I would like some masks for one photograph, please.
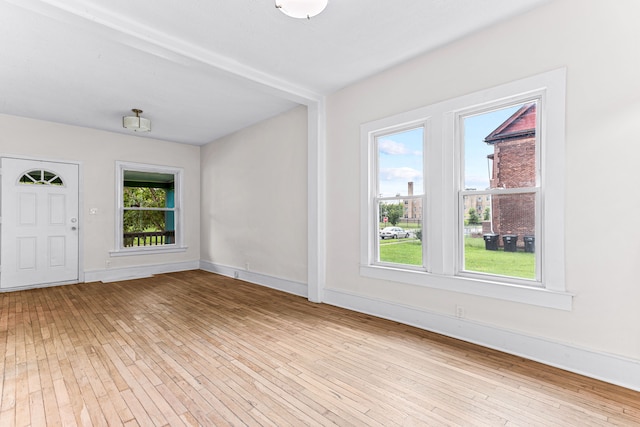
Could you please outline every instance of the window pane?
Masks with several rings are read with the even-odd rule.
[[[536,186],[536,102],[531,102],[463,118],[464,142],[464,188],[482,190],[490,188],[523,188]]]
[[[412,195],[420,195],[424,193],[423,175],[423,151],[424,127],[413,129],[377,137],[378,163],[378,193],[380,197],[388,197]]]
[[[175,232],[173,228],[172,220],[173,212],[161,211],[125,210],[123,220],[124,229],[123,238],[124,246],[142,246],[171,244],[175,243]]]
[[[395,202],[379,202],[380,222],[379,241],[379,262],[423,266],[422,233],[422,199],[408,199]]]
[[[465,211],[463,228],[464,232],[464,263],[463,270],[471,272],[477,272],[529,279],[535,279],[536,274],[535,267],[535,193],[529,193],[519,194],[491,195],[488,205],[478,205],[477,196],[463,196],[464,209],[470,208]],[[486,196],[481,198],[486,201]]]
[[[167,245],[176,245],[182,248],[182,242],[180,218],[180,186],[182,170],[177,168],[146,165],[128,164],[121,162],[116,162],[117,171],[122,178],[122,186],[118,197],[118,206],[120,206],[121,220],[119,224],[118,248],[127,248],[141,246],[159,246],[155,250],[162,246],[168,249]],[[130,253],[145,253],[134,250]],[[136,169],[139,165],[143,170]]]
[[[57,175],[52,172],[43,170],[42,173],[42,180],[48,182],[54,179]]]
[[[175,213],[169,210],[175,207],[175,174],[124,170],[123,193],[123,243],[124,247],[137,246],[149,246],[175,244]],[[155,211],[137,210],[137,208],[147,208],[168,209],[165,211]]]
[[[125,208],[130,207],[159,208],[173,207],[167,205],[168,197],[168,190],[161,188],[153,188],[143,187],[139,188],[131,187],[124,187],[123,199]]]
[[[124,187],[123,202],[123,207],[173,208],[174,193],[175,187],[175,175],[166,173],[146,172],[130,170],[125,170],[123,186]]]

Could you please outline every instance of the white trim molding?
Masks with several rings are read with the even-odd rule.
[[[324,303],[366,314],[398,322],[514,355],[630,389],[640,391],[640,361],[578,347],[560,342],[533,336],[457,317],[435,313],[409,306],[376,299],[339,290],[326,288],[324,292]]]
[[[254,272],[244,269],[217,264],[209,261],[200,260],[200,269],[209,272],[245,281],[251,283],[267,287],[295,295],[308,298],[308,288],[307,284]]]
[[[105,282],[111,282],[151,277],[156,274],[170,273],[174,272],[194,270],[199,269],[199,261],[186,261],[184,262],[168,263],[136,266],[119,268],[112,268],[88,271],[84,271],[85,282],[94,282],[98,281]]]
[[[556,291],[538,287],[526,286],[481,280],[467,277],[454,277],[440,276],[421,271],[379,266],[360,266],[360,274],[365,277],[412,284],[418,286],[427,286],[431,288],[482,296],[503,300],[568,311],[572,311],[574,294],[569,292]]]
[[[0,293],[4,293],[13,292],[43,288],[53,287],[60,286],[74,285],[83,282],[75,281],[65,281],[63,282],[43,283],[34,285],[20,286],[8,288],[0,288]]]
[[[122,256],[152,254],[168,253],[173,252],[183,252],[188,249],[184,244],[184,238],[183,234],[184,226],[183,192],[183,181],[184,169],[180,167],[166,166],[139,163],[123,161],[116,161],[115,164],[116,169],[115,174],[116,201],[115,220],[115,237],[114,235],[115,248],[109,251],[110,256]],[[158,173],[172,175],[174,176],[174,185],[175,197],[173,210],[175,221],[174,227],[175,237],[175,242],[172,244],[161,245],[146,247],[124,247],[123,236],[124,228],[123,221],[123,217],[125,209],[124,202],[124,177],[126,171],[131,171],[147,173]]]

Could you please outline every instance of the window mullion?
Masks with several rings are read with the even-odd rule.
[[[457,167],[455,162],[456,150],[455,144],[447,143],[445,141],[454,141],[455,129],[452,122],[454,113],[443,111],[437,116],[440,120],[434,120],[433,126],[434,138],[431,145],[433,153],[430,158],[430,167],[433,172],[430,177],[434,180],[429,187],[433,193],[432,201],[434,221],[432,225],[432,232],[434,236],[430,252],[433,256],[432,271],[437,274],[448,275],[453,275],[455,271],[456,253],[455,239],[456,233],[456,209],[455,190],[457,183],[456,175]]]

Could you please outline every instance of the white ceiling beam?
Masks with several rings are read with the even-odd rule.
[[[81,9],[59,0],[3,0],[7,3],[60,21],[85,27],[91,30],[108,30],[113,38],[124,44],[144,52],[154,54],[172,62],[183,64],[187,63],[204,65],[228,77],[253,86],[262,92],[305,105],[320,102],[322,95],[241,63],[231,58],[224,56],[139,23],[125,17],[116,15],[106,10],[90,10],[86,8]]]

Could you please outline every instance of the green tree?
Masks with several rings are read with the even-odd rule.
[[[383,218],[387,216],[388,215],[387,204],[383,203],[380,203],[379,206],[379,221],[382,222],[383,222]]]
[[[162,211],[153,211],[129,210],[125,209],[123,220],[123,224],[124,232],[165,231],[165,213]],[[124,207],[162,208],[166,207],[166,191],[163,189],[144,187],[125,187],[123,194]]]
[[[474,208],[470,208],[468,214],[468,223],[471,225],[479,224],[480,221],[476,210]]]
[[[388,217],[388,223],[394,226],[399,223],[401,217],[402,217],[404,210],[402,204],[390,203],[380,203],[379,208],[379,217],[382,223],[384,217]]]
[[[403,205],[399,204],[391,204],[387,205],[387,214],[389,223],[390,223],[394,226],[398,224],[403,214],[404,208],[403,210]]]
[[[486,207],[484,211],[484,215],[483,218],[485,221],[490,220],[490,208],[488,207]]]

